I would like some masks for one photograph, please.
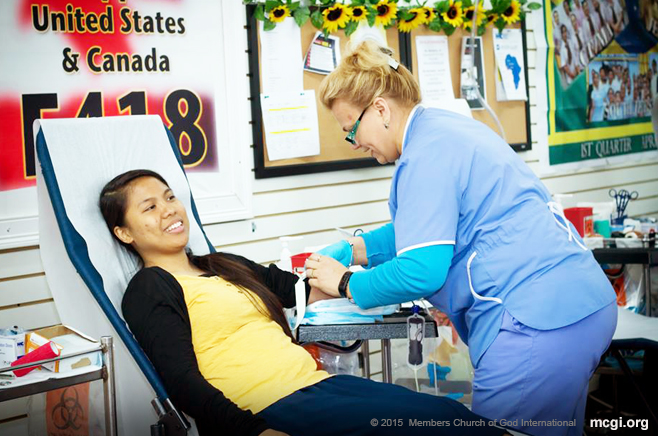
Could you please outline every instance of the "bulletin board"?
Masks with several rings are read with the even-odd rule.
[[[354,151],[345,140],[346,135],[329,110],[316,98],[320,139],[320,155],[270,161],[267,154],[267,146],[264,133],[260,100],[261,86],[259,27],[254,15],[254,5],[247,5],[247,24],[250,79],[250,91],[255,171],[256,179],[350,169],[379,166],[380,164],[373,158],[359,150]],[[387,43],[395,52],[394,57],[403,63],[406,58],[406,50],[409,45],[405,37],[400,37],[396,27],[387,29]],[[301,29],[302,56],[305,55],[317,31],[309,20]],[[316,97],[321,81],[327,76],[305,71],[303,74],[304,90],[316,90]],[[342,56],[346,52],[349,39],[342,30],[331,34],[340,38],[340,50]],[[304,60],[300,59],[300,67]]]
[[[486,101],[498,117],[505,131],[507,141],[515,151],[527,151],[531,149],[529,101],[497,101],[496,96],[494,51],[493,46],[493,33],[496,29],[488,29],[482,37],[483,50],[485,69],[486,91]],[[455,97],[460,98],[460,77],[462,37],[471,35],[467,32],[460,28],[448,37],[449,56],[452,84]],[[435,36],[439,34],[428,29],[423,26],[412,31],[407,41],[409,45],[406,50],[410,55],[413,75],[418,79],[418,63],[415,40],[415,36]],[[487,110],[471,110],[473,118],[486,124],[498,133],[495,122]],[[525,30],[525,25],[513,26],[522,28],[524,54],[526,93],[527,95],[528,77],[527,48]]]

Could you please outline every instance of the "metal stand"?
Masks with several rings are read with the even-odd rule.
[[[658,418],[652,409],[651,405],[647,400],[641,389],[637,383],[630,368],[625,360],[621,354],[618,348],[612,349],[612,354],[618,362],[623,372],[631,383],[636,393],[641,401],[645,407],[655,425],[658,425]],[[616,408],[614,412],[617,412]]]
[[[382,378],[384,383],[392,383],[392,374],[391,351],[391,346],[390,339],[382,339],[381,342],[382,374]]]
[[[117,426],[116,405],[116,395],[115,372],[114,362],[113,339],[111,336],[103,336],[101,339],[101,346],[103,353],[103,360],[104,366],[103,375],[103,379],[105,411],[105,422],[106,434],[114,436],[118,434]]]
[[[369,342],[368,340],[364,340],[362,344],[361,350],[363,361],[363,376],[368,379],[370,378],[370,371],[369,348]]]
[[[101,339],[101,345],[97,348],[60,356],[53,358],[0,369],[0,373],[9,372],[19,369],[28,368],[90,353],[96,351],[101,351],[103,356],[103,367],[81,374],[73,376],[36,381],[32,383],[8,388],[0,389],[0,402],[32,395],[88,382],[98,380],[103,380],[104,388],[105,414],[105,432],[107,436],[117,436],[116,402],[112,337],[106,336]]]
[[[302,343],[325,341],[350,340],[363,340],[362,348],[364,360],[364,370],[366,377],[370,376],[369,354],[367,344],[367,340],[381,340],[382,364],[382,381],[392,384],[391,339],[400,339],[407,338],[407,314],[401,313],[385,316],[383,321],[369,324],[309,325],[300,325],[297,331],[297,340]],[[433,338],[438,336],[437,326],[432,317],[425,316],[425,338]]]
[[[191,427],[189,423],[185,418],[173,405],[169,399],[166,399],[163,405],[158,398],[154,398],[151,403],[159,417],[158,423],[151,425],[151,436],[183,436],[187,435],[188,429]]]
[[[644,269],[645,303],[645,316],[652,316],[651,285],[651,266],[658,266],[658,248],[604,248],[592,250],[594,256],[599,263],[624,264],[642,264]]]
[[[646,306],[645,312],[646,316],[653,316],[652,305],[652,297],[651,293],[652,289],[651,274],[651,264],[644,264],[645,289],[645,308]]]

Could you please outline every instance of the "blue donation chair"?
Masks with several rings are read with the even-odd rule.
[[[197,255],[215,251],[203,231],[182,164],[178,147],[158,116],[122,116],[101,118],[37,120],[34,125],[34,132],[37,161],[37,192],[39,205],[40,249],[46,277],[62,322],[95,337],[106,335],[118,336],[115,353],[118,423],[119,434],[127,435],[152,433],[171,435],[197,433],[195,429],[172,404],[157,373],[127,327],[121,315],[121,300],[129,280],[138,269],[137,260],[116,242],[106,227],[98,206],[99,195],[103,186],[116,175],[132,169],[146,168],[157,172],[163,176],[186,207],[191,220],[190,247]],[[157,415],[150,411],[149,402],[153,405]]]

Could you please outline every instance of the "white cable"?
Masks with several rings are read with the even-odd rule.
[[[418,379],[417,370],[418,369],[414,368],[414,375],[416,388],[417,392],[420,392],[419,384]]]
[[[435,395],[437,396],[439,395],[438,390],[437,366],[437,362],[432,362],[434,375],[434,385]],[[430,313],[430,309],[427,304],[427,302],[424,298],[418,301],[420,301],[427,312],[428,314]],[[437,337],[438,339],[438,335],[437,333]],[[429,357],[428,355],[428,359],[429,361]]]
[[[506,141],[506,136],[502,125],[499,119],[493,110],[486,102],[480,92],[478,84],[473,81],[470,85],[476,92],[478,100],[491,115],[495,122],[502,138]],[[471,37],[467,39],[467,42],[470,46],[473,59],[475,58],[475,39],[477,32],[477,22],[480,0],[475,0],[475,7],[472,20],[472,26]],[[474,76],[472,71],[476,68],[474,61],[470,73],[471,81]]]
[[[438,363],[437,362],[433,362],[434,378],[434,383],[435,395],[438,396],[439,396],[438,387],[438,382],[437,367]]]
[[[438,384],[437,367],[438,363],[436,362],[432,362],[434,375],[434,384],[435,396],[439,396],[438,388]],[[418,301],[420,301],[427,312],[428,314],[430,313],[430,309],[427,304],[427,302],[424,298]],[[416,301],[412,301],[413,304]],[[436,339],[438,340],[438,334]],[[429,361],[429,356],[428,359]]]

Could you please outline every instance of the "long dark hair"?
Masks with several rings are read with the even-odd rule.
[[[192,264],[209,275],[218,276],[235,285],[248,290],[247,295],[258,311],[276,322],[291,339],[295,341],[284,314],[281,302],[262,281],[255,271],[244,264],[218,253],[199,256],[193,255],[188,249],[187,256]],[[154,171],[140,169],[126,172],[117,176],[105,185],[100,194],[99,206],[107,226],[114,237],[130,252],[142,261],[134,247],[119,240],[114,233],[114,227],[125,225],[125,215],[127,207],[128,190],[134,181],[143,177],[153,177],[170,187],[164,178]],[[262,301],[266,310],[254,299],[251,293],[255,294]]]

